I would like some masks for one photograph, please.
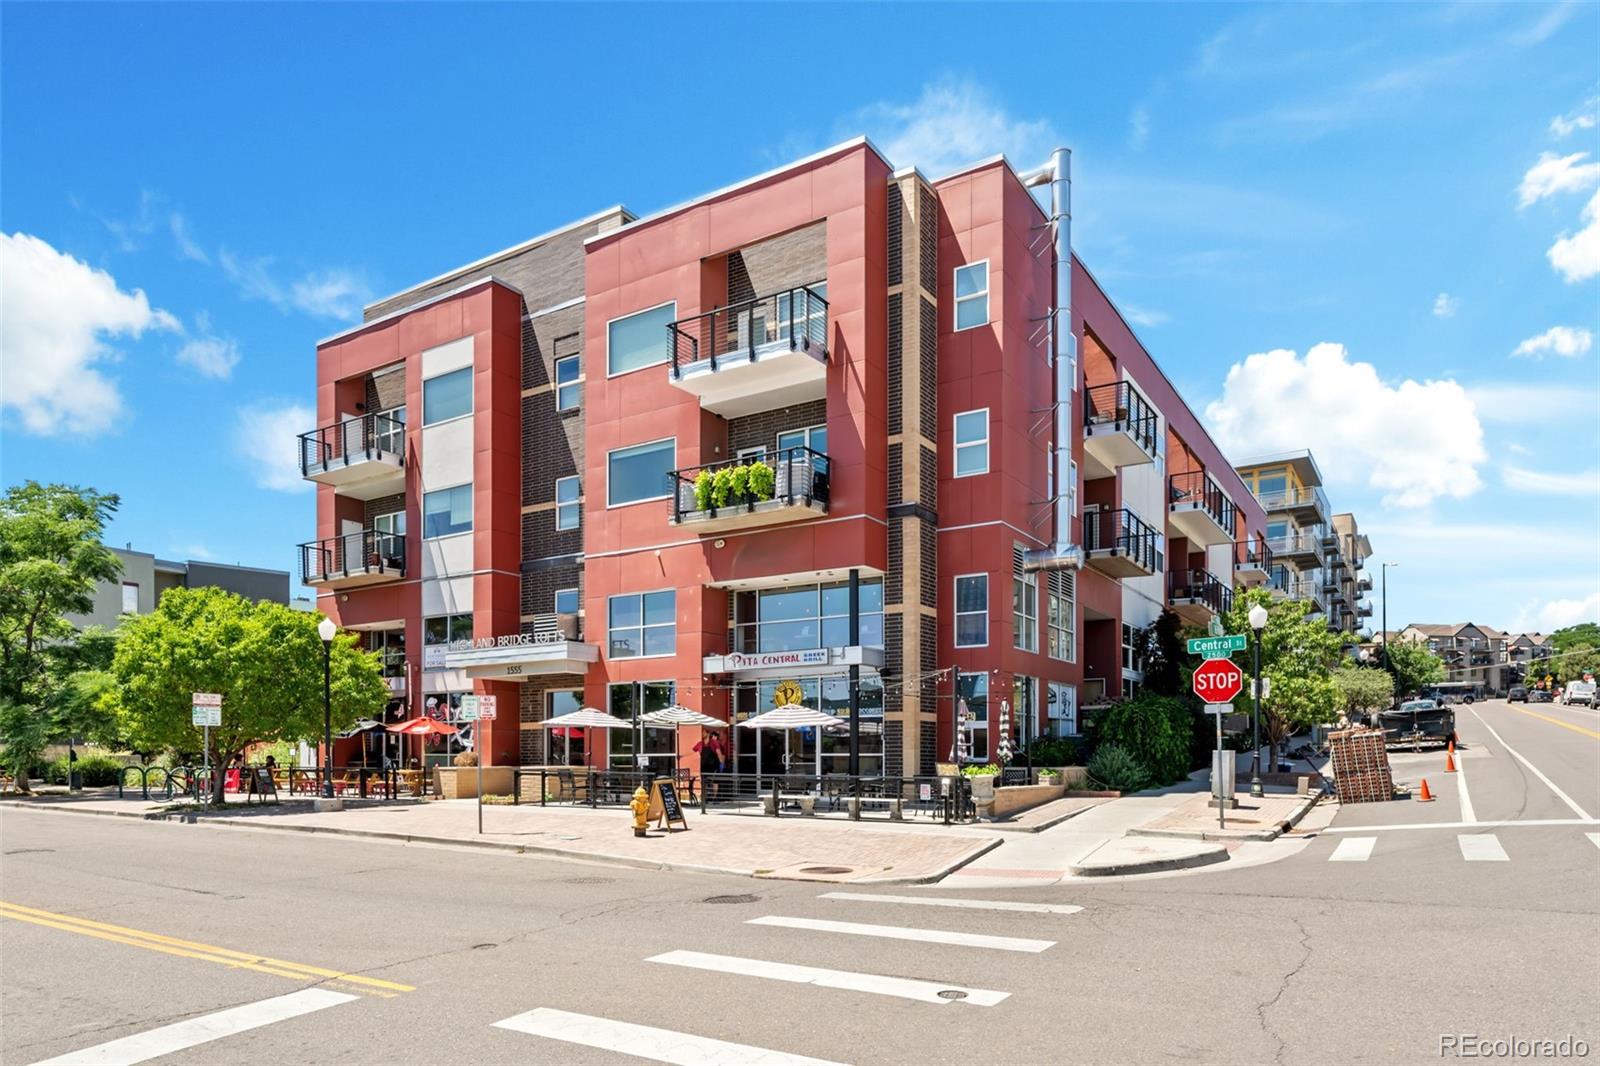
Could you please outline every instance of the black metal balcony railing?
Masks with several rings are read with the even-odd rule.
[[[754,511],[757,504],[778,498],[789,503],[819,503],[826,509],[830,496],[828,456],[803,445],[779,450],[772,460],[736,459],[703,466],[680,469],[669,473],[673,522],[681,522],[686,515],[703,513],[710,518],[741,511]],[[757,463],[763,464],[770,473],[770,483],[755,483],[750,470]],[[767,482],[767,474],[759,474],[760,482]],[[745,470],[742,477],[735,472],[742,466]]]
[[[350,575],[382,573],[403,577],[406,572],[406,540],[405,535],[371,529],[360,531],[300,544],[301,573],[304,582],[324,581]]]
[[[1252,540],[1238,543],[1237,567],[1250,567],[1270,572],[1274,565],[1273,555],[1270,547],[1261,541]]]
[[[301,476],[307,476],[315,470],[325,468],[337,458],[347,464],[354,460],[375,458],[380,452],[398,456],[404,462],[405,422],[391,415],[367,414],[344,420],[298,436]]]
[[[1203,603],[1213,611],[1220,614],[1231,608],[1232,591],[1229,587],[1209,571],[1196,569],[1170,571],[1168,579],[1168,596],[1171,601],[1181,600]]]
[[[1159,419],[1154,409],[1129,383],[1124,381],[1085,389],[1085,428],[1089,429],[1110,425],[1129,434],[1152,456],[1158,454],[1158,439]]]
[[[1086,552],[1108,551],[1128,557],[1153,573],[1164,569],[1164,556],[1161,535],[1130,509],[1088,512],[1084,514],[1084,547]]]
[[[685,366],[705,359],[716,372],[719,358],[734,354],[752,360],[757,348],[777,342],[786,342],[791,351],[817,349],[826,354],[828,301],[809,287],[801,286],[778,293],[757,297],[670,323],[672,378],[680,378]]]
[[[1174,474],[1169,477],[1169,506],[1195,505],[1213,518],[1219,526],[1231,535],[1235,525],[1235,508],[1212,478],[1202,470]]]

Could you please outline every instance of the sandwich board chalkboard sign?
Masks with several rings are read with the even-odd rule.
[[[686,819],[672,779],[658,778],[653,781],[650,792],[650,806],[646,816],[650,820],[659,820],[658,827],[671,830],[673,821],[679,823],[684,830],[688,829]]]
[[[250,796],[258,796],[263,804],[270,797],[275,803],[279,800],[271,770],[264,766],[250,768],[248,775],[247,804]]]

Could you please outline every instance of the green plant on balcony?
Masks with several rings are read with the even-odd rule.
[[[776,476],[772,467],[759,459],[750,463],[726,466],[714,471],[701,470],[694,480],[695,507],[703,511],[769,500],[774,497]]]
[[[712,473],[707,470],[701,470],[696,476],[693,483],[695,505],[697,509],[702,511],[710,509],[712,505],[714,478]]]
[[[748,489],[752,499],[758,502],[769,500],[774,496],[776,476],[772,467],[759,459],[746,466],[747,473]]]

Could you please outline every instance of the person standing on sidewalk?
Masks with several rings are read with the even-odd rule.
[[[713,789],[714,785],[708,775],[723,773],[723,762],[716,734],[712,733],[704,737],[696,747],[700,757],[701,783],[702,790]]]

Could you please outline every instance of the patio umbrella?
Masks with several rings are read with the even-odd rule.
[[[584,708],[548,719],[541,723],[542,728],[564,730],[594,728],[607,730],[616,729],[632,729],[632,723],[590,707]],[[562,734],[570,739],[570,731]],[[570,753],[570,745],[566,751]]]
[[[999,729],[999,736],[996,753],[1002,767],[1009,763],[1012,757],[1009,701],[1002,700],[998,725]]]
[[[438,735],[442,736],[455,734],[459,731],[455,725],[424,716],[411,719],[385,728],[389,732],[404,736],[426,737],[430,735]],[[425,769],[425,751],[419,751],[419,769]]]
[[[967,732],[964,727],[966,722],[970,721],[970,711],[965,699],[959,699],[957,705],[956,726],[952,749],[950,758],[958,767],[968,759],[970,755]]]
[[[844,724],[844,720],[800,704],[787,704],[751,717],[739,723],[740,728],[763,729],[792,729],[810,726],[831,726]]]
[[[721,720],[688,707],[676,703],[663,708],[642,714],[638,720],[643,724],[675,727],[675,751],[681,752],[681,726],[686,724],[699,726],[703,728],[723,727],[727,724]]]

